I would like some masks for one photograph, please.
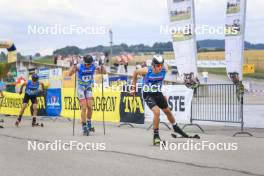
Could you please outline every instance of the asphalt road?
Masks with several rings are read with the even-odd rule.
[[[264,129],[245,129],[252,133],[255,137],[232,137],[233,133],[239,130],[239,128],[229,127],[202,126],[206,132],[205,134],[200,134],[201,140],[176,139],[170,138],[170,131],[161,126],[161,137],[168,142],[169,150],[161,150],[159,146],[152,146],[152,131],[145,130],[148,125],[138,125],[134,128],[126,127],[117,127],[118,124],[111,124],[107,123],[105,136],[103,133],[102,123],[95,123],[96,132],[89,137],[80,135],[80,123],[77,123],[76,130],[76,135],[72,137],[72,123],[65,120],[41,120],[45,124],[44,128],[38,127],[32,128],[30,125],[31,121],[24,119],[20,127],[14,127],[15,117],[5,117],[1,116],[0,118],[4,118],[4,129],[0,129],[0,176],[14,176],[14,175],[27,176],[39,175],[40,176],[75,175],[125,176],[123,175],[134,176],[141,175],[148,176],[163,175],[168,176],[183,175],[187,176],[196,175],[202,175],[223,176],[264,175],[263,165],[264,159]],[[205,147],[203,151],[193,150],[184,150],[180,147],[175,148],[176,145],[191,143],[200,143],[205,142],[215,145],[219,143],[231,144],[236,146],[237,150],[225,151],[211,150]],[[47,144],[54,144],[57,140],[64,144],[74,141],[82,145],[89,144],[89,146],[94,145],[96,150],[84,150],[78,151],[76,148],[70,151],[62,150],[52,151],[49,147],[47,151],[43,151],[41,147]],[[28,144],[35,141],[39,146],[36,151],[28,150]],[[191,128],[187,131],[192,134],[197,133],[201,133],[195,128]],[[103,144],[104,147],[95,146]]]

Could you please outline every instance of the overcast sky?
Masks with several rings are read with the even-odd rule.
[[[109,45],[109,39],[108,30],[112,28],[113,34],[114,44],[126,43],[130,45],[142,43],[151,45],[156,41],[161,42],[170,41],[170,35],[160,34],[160,26],[169,24],[168,17],[167,0],[28,0],[24,1],[18,0],[0,0],[0,39],[12,39],[15,43],[19,51],[25,54],[34,54],[39,51],[42,54],[51,54],[53,50],[69,45],[75,45],[82,48],[95,46],[100,44],[103,45]],[[196,20],[196,25],[224,26],[225,22],[225,12],[226,0],[195,0]],[[264,43],[264,14],[263,10],[264,4],[264,0],[248,0],[247,15],[247,23],[245,40],[255,43]],[[88,34],[79,34],[75,32],[71,34],[62,35],[62,34],[53,35],[49,33],[44,35],[29,33],[29,26],[32,30],[36,27],[43,29],[46,27],[53,27],[60,24],[63,27],[73,28],[80,27],[88,29]],[[198,35],[196,39],[224,39],[224,35]],[[93,30],[97,30],[96,34],[91,34]]]

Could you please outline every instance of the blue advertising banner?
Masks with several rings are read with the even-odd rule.
[[[48,89],[46,95],[46,111],[48,116],[59,116],[61,112],[62,107],[61,104],[61,89]]]
[[[6,87],[5,83],[0,81],[0,91],[4,91],[6,88]]]

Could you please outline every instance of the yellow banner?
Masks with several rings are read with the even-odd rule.
[[[75,75],[69,76],[68,75],[68,71],[63,71],[63,77],[62,82],[63,86],[61,87],[66,88],[74,88],[75,82]]]
[[[243,69],[243,73],[246,74],[251,74],[255,73],[255,68],[254,64],[244,64]]]
[[[17,51],[9,51],[8,54],[8,63],[12,63],[17,61]]]
[[[93,93],[94,100],[93,105],[93,109],[92,120],[98,121],[102,121],[103,119],[103,109],[105,109],[104,113],[105,117],[105,121],[110,122],[120,122],[120,92],[114,92],[109,89],[105,89],[104,93],[104,97],[102,99],[102,93],[99,89],[95,90],[94,88]],[[61,116],[67,118],[73,118],[74,114],[74,88],[63,88],[62,91],[62,107]],[[76,104],[76,111],[75,113],[76,119],[80,119],[81,115],[79,99],[75,96]],[[76,95],[77,96],[77,92]]]
[[[18,117],[19,113],[19,112],[23,104],[23,100],[24,94],[18,95],[20,94],[15,93],[3,92],[4,96],[5,97],[0,98],[0,114],[17,115]],[[45,108],[45,102],[44,97],[38,97],[38,109],[43,108]],[[31,104],[30,100],[28,106],[26,109],[23,115],[24,116],[31,116],[30,109]]]

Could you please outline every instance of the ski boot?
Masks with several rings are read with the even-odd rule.
[[[15,123],[15,126],[18,127],[21,121],[22,117],[22,115],[19,115]]]
[[[20,121],[16,120],[15,125],[17,128],[19,125]]]
[[[32,127],[44,127],[44,124],[42,123],[37,123],[36,121],[36,117],[33,117],[32,122]]]
[[[90,128],[88,128],[90,132],[95,132],[95,128],[93,126]]]
[[[162,142],[159,135],[159,129],[154,129],[153,140],[153,145],[158,145]]]
[[[84,137],[85,136],[89,136],[89,128],[88,130],[87,126],[83,126],[82,129]]]
[[[179,134],[184,138],[189,138],[190,136],[183,131],[176,123],[174,126],[173,124],[174,133],[178,133]]]
[[[91,121],[87,121],[87,127],[90,132],[95,132],[95,128],[92,126]]]

